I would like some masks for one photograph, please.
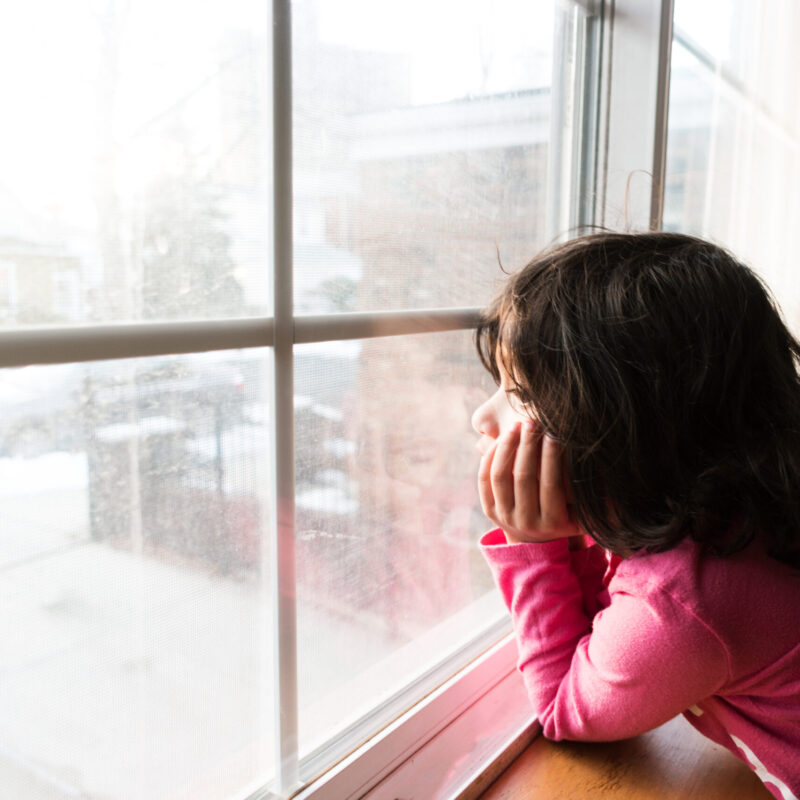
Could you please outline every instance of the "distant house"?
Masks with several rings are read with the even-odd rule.
[[[81,273],[81,261],[59,245],[36,242],[13,236],[0,236],[0,323],[25,323],[34,324],[76,321],[82,317]]]

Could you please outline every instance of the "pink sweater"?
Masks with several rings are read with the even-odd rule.
[[[566,540],[535,544],[508,544],[499,528],[483,536],[481,547],[512,616],[519,652],[518,665],[545,736],[552,739],[613,740],[633,736],[658,726],[682,711],[700,732],[727,748],[753,768],[774,796],[786,800],[800,797],[800,576],[762,553],[758,544],[725,560],[702,555],[697,544],[687,540],[665,554],[639,554],[623,560],[594,545],[585,550],[570,551]]]

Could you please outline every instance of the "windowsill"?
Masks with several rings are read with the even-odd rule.
[[[383,800],[406,796],[410,786],[414,787],[416,796],[439,800],[474,798],[485,789],[532,740],[538,732],[521,677],[515,667],[516,646],[510,634],[436,690],[362,747],[346,758],[318,781],[298,793],[295,800]]]
[[[305,735],[301,750],[301,780],[309,780],[386,726],[388,721],[404,714],[414,703],[414,696],[429,694],[432,685],[441,684],[451,674],[477,657],[467,655],[481,632],[491,643],[504,634],[510,625],[497,592],[487,592],[484,596],[383,658],[348,681],[316,699],[314,703],[300,712]],[[461,661],[444,673],[441,663],[446,655],[449,665],[454,658]],[[478,693],[472,691],[467,701],[472,701]]]
[[[392,800],[407,796],[410,787],[414,788],[414,796],[434,800],[475,800],[510,765],[539,734],[540,726],[533,716],[520,674],[515,671],[506,675],[500,683],[478,700],[393,772],[372,791],[365,796],[363,800]]]
[[[734,797],[740,800],[772,800],[772,796],[753,771],[724,748],[712,742],[698,732],[683,717],[677,717],[661,727],[630,740],[608,743],[551,742],[539,736],[479,798],[483,800],[530,800],[554,797],[568,797],[574,800],[725,800]]]
[[[429,740],[421,739],[368,794],[343,792],[333,784],[317,795],[324,800],[361,797],[365,800],[393,800],[406,796],[412,786],[416,796],[439,800],[536,800],[553,797],[568,797],[572,800],[729,800],[771,800],[772,796],[753,771],[724,748],[708,740],[680,716],[654,730],[628,740],[606,743],[551,742],[541,737],[539,724],[533,718],[520,674],[509,663],[509,671]]]

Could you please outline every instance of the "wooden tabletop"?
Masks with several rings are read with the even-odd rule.
[[[554,743],[538,737],[482,795],[482,800],[666,800],[775,800],[754,772],[725,749],[702,736],[683,717],[678,717],[658,729],[629,740],[604,744],[564,742]]]

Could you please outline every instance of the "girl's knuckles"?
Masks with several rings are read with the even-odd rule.
[[[493,468],[490,473],[490,481],[494,484],[506,481],[509,475],[509,471],[501,467]]]
[[[491,475],[487,472],[481,472],[478,477],[478,481],[479,487],[487,487],[487,488],[491,486]]]

